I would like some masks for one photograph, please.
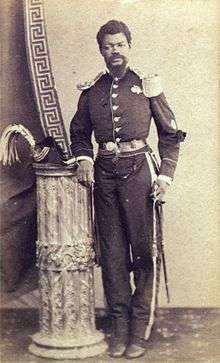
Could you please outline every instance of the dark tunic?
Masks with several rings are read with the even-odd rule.
[[[149,133],[152,116],[155,121],[158,133],[158,146],[161,159],[160,174],[173,177],[179,153],[179,143],[176,134],[176,124],[174,115],[167,102],[163,92],[153,97],[147,97],[144,92],[142,78],[132,70],[128,69],[125,75],[122,79],[112,79],[111,75],[107,73],[103,74],[91,87],[83,91],[80,97],[77,111],[71,123],[70,128],[71,147],[72,151],[75,156],[88,156],[93,158],[93,149],[91,141],[91,135],[93,130],[97,144],[110,141],[129,141],[135,139],[147,139]]]

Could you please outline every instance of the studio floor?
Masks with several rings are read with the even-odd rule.
[[[166,363],[170,362],[187,363],[197,362],[216,363],[220,363],[220,309],[213,309],[172,308],[168,309],[159,309],[153,333],[148,343],[148,347],[144,356],[140,358],[131,360],[134,362],[145,363],[143,362],[156,363]],[[56,360],[40,358],[29,353],[28,348],[31,342],[31,335],[35,333],[38,329],[38,309],[34,308],[19,309],[7,308],[1,309],[1,331],[2,335],[1,342],[1,363],[17,362],[28,363],[49,363],[47,362],[68,363],[72,360]],[[102,363],[117,361],[121,363],[128,362],[125,358],[114,359],[109,357],[107,353],[93,358],[89,358],[82,360],[75,360],[71,362],[92,363]],[[108,339],[109,331],[109,319],[97,311],[97,328],[103,331]]]

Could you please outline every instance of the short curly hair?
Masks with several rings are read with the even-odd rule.
[[[100,51],[101,50],[103,39],[106,34],[111,34],[122,33],[126,36],[129,46],[131,45],[131,41],[132,39],[130,31],[128,27],[124,22],[116,20],[110,20],[100,28],[98,32],[96,37],[99,47]]]

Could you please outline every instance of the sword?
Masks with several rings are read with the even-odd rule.
[[[157,190],[156,185],[154,182],[153,187],[153,191],[151,195],[153,200],[153,216],[154,220],[153,227],[153,235],[156,236],[157,231],[156,230],[156,214],[157,212],[159,226],[160,234],[160,238],[159,240],[161,253],[162,261],[164,276],[165,286],[166,290],[167,302],[170,303],[170,298],[169,287],[167,270],[164,246],[165,244],[163,238],[163,208],[162,204],[166,203],[163,201],[159,201],[157,197],[156,190]]]

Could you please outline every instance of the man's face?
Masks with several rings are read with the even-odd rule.
[[[101,53],[105,60],[106,64],[109,69],[113,71],[122,68],[126,67],[126,66],[128,62],[128,58],[130,49],[126,36],[122,33],[117,33],[115,34],[106,34],[103,39],[101,50]]]

